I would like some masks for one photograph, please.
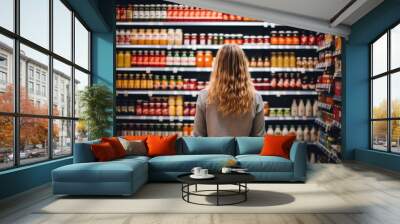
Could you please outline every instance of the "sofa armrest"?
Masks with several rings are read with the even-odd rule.
[[[78,163],[95,162],[96,160],[91,150],[91,145],[94,144],[100,143],[99,139],[94,141],[85,142],[79,143],[75,143],[74,148],[73,159],[73,163]]]
[[[298,142],[300,141],[295,141],[292,145],[290,152],[290,159],[293,163],[294,169],[293,173],[293,177],[295,181],[305,181],[306,179],[307,156],[307,147],[306,143]]]

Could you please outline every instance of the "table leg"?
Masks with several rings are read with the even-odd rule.
[[[195,184],[195,192],[197,192],[198,191],[197,184]]]
[[[247,201],[247,194],[248,190],[247,187],[247,183],[245,183],[245,201]]]
[[[219,206],[219,184],[217,184],[217,206]]]

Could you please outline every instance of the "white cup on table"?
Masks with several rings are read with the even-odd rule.
[[[208,174],[208,169],[201,169],[200,172],[200,176],[207,176]]]
[[[202,167],[196,167],[192,168],[191,172],[195,175],[198,176],[202,175],[201,174]]]

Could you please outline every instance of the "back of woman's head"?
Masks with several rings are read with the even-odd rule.
[[[237,45],[224,45],[218,52],[214,61],[213,70],[211,76],[210,84],[208,88],[209,91],[208,96],[208,103],[216,105],[219,112],[220,112],[225,116],[229,114],[239,116],[245,114],[251,110],[255,91],[248,69],[248,62],[245,54],[241,48]]]

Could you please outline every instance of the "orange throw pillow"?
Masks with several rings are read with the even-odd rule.
[[[278,156],[283,157],[289,159],[290,155],[290,149],[292,145],[296,138],[296,136],[294,135],[277,136],[269,135],[265,135],[264,138],[264,143],[260,155],[265,156]]]
[[[129,141],[143,141],[145,142],[147,138],[147,136],[124,136],[123,138]]]
[[[96,144],[92,144],[91,147],[91,149],[96,159],[96,160],[100,162],[113,160],[117,158],[117,157],[113,148],[111,144],[107,142],[103,142],[103,143]]]
[[[177,135],[173,135],[171,136],[148,136],[146,142],[147,142],[148,152],[148,156],[155,157],[155,156],[170,155],[175,155],[176,153],[176,149],[175,144],[177,139]]]
[[[126,155],[126,150],[125,150],[120,142],[117,137],[108,137],[110,138],[103,137],[101,140],[101,142],[107,142],[111,145],[114,150],[115,154],[116,154],[117,158],[125,157]]]

